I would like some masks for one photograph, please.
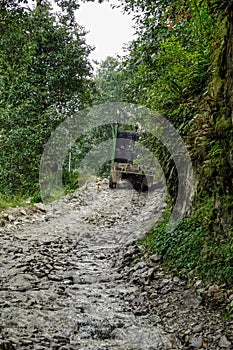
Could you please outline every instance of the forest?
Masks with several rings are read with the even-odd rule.
[[[127,45],[127,53],[123,58],[109,57],[100,64],[95,75],[88,55],[94,49],[86,44],[85,28],[80,27],[75,18],[75,12],[79,8],[80,0],[55,0],[60,11],[55,14],[49,1],[36,0],[32,9],[26,0],[2,0],[0,4],[0,202],[0,209],[21,204],[30,197],[32,202],[40,201],[39,174],[40,161],[44,147],[50,136],[60,123],[78,111],[108,102],[123,102],[143,106],[166,117],[179,133],[187,146],[194,170],[195,186],[191,209],[172,231],[165,230],[177,194],[177,172],[168,150],[152,134],[147,137],[147,146],[159,160],[166,178],[168,193],[168,206],[156,227],[147,233],[143,243],[149,254],[155,252],[161,254],[165,267],[183,276],[199,277],[219,284],[226,288],[232,288],[233,276],[233,186],[232,182],[233,146],[233,2],[229,0],[145,0],[120,0],[119,5],[124,12],[134,13],[136,39]],[[94,144],[100,140],[100,131],[95,130],[77,140],[78,152],[74,149],[76,162],[80,161]],[[68,172],[65,164],[63,177],[67,191],[75,189],[78,183],[75,169]],[[227,306],[229,311],[233,308],[232,304]]]

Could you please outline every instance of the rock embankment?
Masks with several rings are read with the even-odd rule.
[[[223,320],[217,311],[207,309],[203,304],[201,281],[197,281],[196,289],[189,287],[186,282],[166,274],[161,267],[159,256],[143,259],[137,241],[159,216],[165,206],[164,202],[165,190],[158,189],[148,194],[136,192],[122,185],[119,189],[110,190],[106,182],[88,184],[78,191],[48,205],[39,206],[30,213],[24,209],[4,213],[4,221],[0,230],[1,257],[0,264],[0,349],[17,350],[66,350],[116,350],[144,350],[209,349],[213,350],[232,349],[233,335],[232,323]]]

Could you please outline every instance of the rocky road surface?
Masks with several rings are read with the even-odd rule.
[[[1,219],[0,240],[1,257],[0,262],[0,350],[42,350],[46,349],[59,350],[129,350],[222,349],[233,350],[233,326],[231,322],[223,320],[218,311],[206,307],[203,302],[203,286],[201,280],[197,280],[196,285],[192,288],[184,281],[166,274],[162,269],[159,256],[155,255],[149,258],[143,258],[137,241],[160,215],[164,206],[165,189],[159,188],[150,193],[138,193],[122,183],[119,189],[110,190],[106,181],[88,184],[78,191],[48,205],[38,205],[33,209],[16,208],[6,212]]]

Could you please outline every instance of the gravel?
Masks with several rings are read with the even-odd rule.
[[[129,188],[123,183],[116,189],[110,190],[106,180],[97,182],[87,184],[78,191],[47,205],[40,204],[30,208],[20,208],[10,209],[1,214],[0,243],[1,256],[0,263],[0,350],[41,350],[45,349],[60,350],[80,350],[84,349],[103,350],[161,350],[190,349],[233,350],[233,323],[223,319],[218,311],[205,306],[203,294],[202,281],[197,281],[196,286],[189,286],[187,282],[165,273],[161,265],[161,257],[155,254],[149,258],[144,258],[136,241],[154,224],[165,207],[165,190],[160,188],[148,193],[139,193]]]

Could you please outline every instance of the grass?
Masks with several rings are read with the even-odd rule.
[[[1,211],[10,207],[25,206],[26,200],[26,198],[22,196],[18,195],[12,196],[7,196],[1,193],[0,194],[0,211]]]
[[[148,233],[141,243],[148,253],[159,253],[162,257],[163,263],[168,270],[172,270],[182,277],[187,277],[187,273],[200,277],[207,283],[217,283],[223,285],[227,288],[232,288],[233,284],[233,233],[231,229],[226,232],[218,230],[216,224],[216,232],[214,231],[213,218],[213,200],[209,198],[203,206],[190,217],[184,218],[176,227],[173,231],[168,231],[167,226],[170,215],[170,210],[166,209],[161,220],[160,220],[155,228]]]

